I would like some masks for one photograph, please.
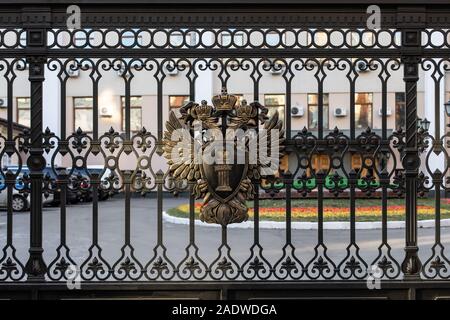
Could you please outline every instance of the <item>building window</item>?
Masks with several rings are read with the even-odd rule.
[[[244,100],[244,98],[243,94],[232,94],[237,97],[237,100],[236,105],[241,105],[243,100]]]
[[[313,171],[312,173],[314,174],[321,170],[327,172],[329,171],[330,167],[330,159],[328,155],[324,155],[314,154],[311,158],[311,167]],[[311,173],[309,167],[307,170],[307,175],[311,177]]]
[[[184,37],[182,33],[180,32],[174,32],[170,34],[170,45],[176,47],[178,47],[182,45],[184,40]]]
[[[308,125],[309,129],[318,129],[318,94],[308,94],[307,100],[308,102]],[[329,94],[324,92],[323,97],[323,129],[329,129]]]
[[[285,103],[285,95],[283,94],[268,94],[264,96],[264,104],[268,109],[268,116],[270,117],[274,114],[277,109],[279,114],[279,119],[283,121],[283,127],[284,125]]]
[[[21,98],[17,98],[16,103],[17,101],[17,122],[22,125],[29,127],[30,127],[30,98],[28,97],[19,97]]]
[[[142,126],[142,97],[140,96],[131,96],[130,99],[130,130],[131,132],[135,132],[141,130]],[[125,131],[125,97],[121,96],[121,107],[122,113],[121,111],[122,119],[122,131]]]
[[[314,29],[310,29],[312,31],[307,33],[307,41],[306,45],[309,46],[313,48],[330,48],[329,43],[330,45],[331,41],[329,41],[329,37],[326,31],[318,31]],[[325,66],[330,65],[330,61],[325,58],[315,58],[319,63],[324,65]]]
[[[266,42],[267,46],[271,47],[275,47],[281,45],[282,43],[281,34],[278,33],[274,31],[273,31],[266,33]]]
[[[327,47],[328,37],[327,33],[323,31],[318,31],[314,29],[310,29],[312,31],[307,33],[307,45],[313,47]]]
[[[174,47],[187,46],[193,46],[197,45],[197,42],[196,33],[190,32],[184,33],[177,31],[173,32],[171,32],[169,38],[169,44]]]
[[[349,36],[348,42],[350,47],[356,47],[360,48],[364,46],[370,47],[374,46],[375,41],[374,37],[374,33],[370,31],[365,31],[361,30],[358,32],[350,32],[348,36]]]
[[[27,37],[25,29],[20,35],[19,42],[20,40],[20,45],[24,47],[27,45]]]
[[[381,171],[381,167],[382,167],[380,158],[378,157],[377,157],[375,162],[376,170],[372,167],[371,168],[366,162],[366,166],[370,167],[369,168],[363,168],[363,164],[362,162],[363,156],[360,154],[353,154],[351,157],[351,169],[355,171],[359,176],[360,177],[364,177],[371,176],[377,178],[378,178],[376,171]]]
[[[361,170],[362,168],[362,159],[361,155],[357,154],[353,154],[351,157],[351,169],[360,174],[361,177],[363,177],[367,175],[367,169]]]
[[[404,128],[406,123],[405,116],[406,101],[405,100],[405,93],[403,92],[396,92],[395,95],[395,124],[397,129],[401,127]]]
[[[74,131],[80,128],[85,132],[93,132],[93,97],[73,97],[74,111]]]
[[[328,41],[328,36],[326,32],[320,31],[321,32],[316,32],[314,35],[314,41],[315,45],[319,47],[325,47]]]
[[[372,111],[373,107],[372,98],[372,93],[355,93],[355,127],[358,129],[365,129],[372,126]]]
[[[176,109],[180,108],[190,101],[190,96],[188,95],[173,95],[169,96],[169,109]]]
[[[222,46],[229,46],[240,47],[244,45],[244,35],[242,32],[238,32],[233,35],[230,33],[223,33],[222,36]]]
[[[135,32],[131,31],[124,31],[121,36],[121,46],[127,48],[135,48],[142,44],[142,37],[139,33],[139,30],[136,29]]]
[[[398,46],[401,46],[402,41],[401,36],[401,30],[397,30],[395,33],[394,38],[394,44]]]
[[[86,29],[84,30],[75,32],[74,37],[74,46],[77,48],[91,48],[91,44],[93,43],[94,39],[91,32],[90,34],[91,29]],[[89,38],[87,38],[88,36],[89,34]]]
[[[287,172],[289,169],[289,156],[287,155],[285,155],[281,157],[280,161],[279,168],[281,172]]]
[[[447,103],[445,102],[450,101],[450,92],[446,92],[446,97],[444,103]],[[449,121],[448,117],[449,118],[450,117],[445,116],[445,122],[447,129],[449,126],[448,127]],[[446,131],[447,132],[449,129],[446,130]],[[444,107],[445,109],[445,106]],[[445,110],[444,111],[445,113]]]
[[[1,166],[2,170],[3,170],[10,166],[12,163],[11,157],[10,157],[6,154],[4,154],[1,160]]]

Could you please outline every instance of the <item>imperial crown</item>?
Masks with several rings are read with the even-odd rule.
[[[233,109],[237,101],[237,97],[233,95],[229,95],[225,86],[222,90],[221,94],[219,95],[214,96],[212,99],[213,104],[216,109],[216,111],[228,111]]]
[[[204,121],[210,118],[212,111],[212,107],[206,104],[208,103],[204,100],[202,100],[201,105],[196,104],[193,108],[192,112],[194,117],[202,121]]]
[[[252,118],[250,117],[255,117],[257,114],[257,110],[250,105],[249,104],[248,105],[246,100],[242,100],[241,105],[239,105],[236,109],[236,115],[245,119]]]

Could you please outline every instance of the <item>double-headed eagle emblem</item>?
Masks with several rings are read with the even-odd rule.
[[[245,202],[252,198],[254,193],[254,183],[258,183],[264,174],[262,169],[273,166],[274,158],[278,164],[283,149],[284,135],[283,126],[277,111],[268,119],[268,109],[257,102],[248,104],[244,99],[239,104],[237,96],[229,95],[224,87],[221,94],[212,98],[213,107],[203,100],[200,104],[193,102],[189,102],[180,109],[181,116],[177,117],[174,111],[170,112],[164,136],[164,155],[168,161],[170,177],[175,180],[182,180],[194,183],[193,192],[197,199],[203,198],[203,203],[200,210],[200,220],[209,223],[215,223],[225,226],[232,223],[239,223],[248,219],[248,208]]]

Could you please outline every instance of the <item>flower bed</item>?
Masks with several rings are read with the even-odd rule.
[[[349,221],[350,215],[349,200],[335,199],[337,200],[326,199],[324,202],[324,211],[323,213],[324,221]],[[291,214],[293,221],[305,221],[312,222],[317,221],[318,212],[316,199],[305,199],[303,200],[293,200]],[[381,221],[382,211],[381,200],[356,200],[356,221]],[[259,215],[261,220],[274,221],[284,221],[286,216],[285,204],[285,200],[261,200],[260,203]],[[405,208],[403,199],[389,199],[387,209],[388,221],[403,221],[405,218]],[[420,220],[426,220],[435,218],[434,199],[420,199],[418,206],[418,216]],[[189,204],[184,204],[175,208],[169,209],[167,213],[170,215],[180,217],[187,217],[189,213]],[[441,203],[441,218],[450,218],[450,203],[447,199]],[[252,202],[248,202],[250,219],[253,219],[254,213],[252,206]],[[195,214],[197,218],[200,212],[201,203],[196,203],[195,208]]]

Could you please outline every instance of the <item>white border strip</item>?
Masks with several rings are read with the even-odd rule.
[[[350,230],[350,222],[337,222],[323,222],[324,229],[333,230]],[[292,229],[301,230],[317,230],[317,222],[292,222]],[[260,228],[265,229],[285,229],[286,226],[285,222],[265,221],[260,221],[259,224]],[[170,223],[188,225],[190,219],[171,216],[164,211],[163,212],[163,220]],[[380,220],[375,222],[356,222],[356,229],[381,229],[381,224]],[[248,221],[237,224],[232,224],[228,225],[228,228],[233,228],[250,229],[254,227],[253,221]],[[387,225],[388,229],[401,229],[405,227],[405,221],[388,221]],[[430,228],[435,226],[434,220],[421,220],[417,222],[419,228]],[[195,225],[205,227],[222,227],[219,225],[206,223],[196,219],[195,221]],[[446,227],[450,226],[450,219],[443,219],[441,222],[441,227]]]

